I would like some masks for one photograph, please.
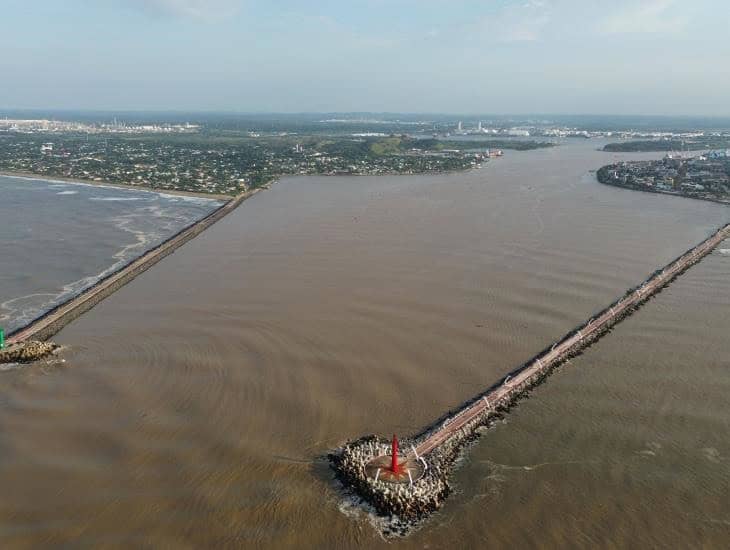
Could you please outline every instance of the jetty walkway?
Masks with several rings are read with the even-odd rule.
[[[505,378],[500,385],[481,395],[470,404],[445,421],[440,428],[435,430],[414,449],[419,456],[426,455],[482,414],[499,406],[510,399],[514,393],[523,391],[525,387],[531,385],[533,380],[575,354],[623,318],[635,308],[665,286],[685,270],[708,254],[721,242],[730,236],[730,223],[718,230],[710,237],[682,255],[662,269],[656,272],[639,286],[559,341]]]

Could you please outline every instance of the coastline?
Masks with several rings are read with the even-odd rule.
[[[378,177],[385,176],[389,177],[398,176],[410,177],[415,176],[434,176],[460,174],[475,171],[483,168],[489,164],[490,160],[485,160],[475,165],[471,165],[466,167],[446,170],[438,170],[414,172],[407,172],[389,171],[374,173],[351,173],[347,172],[339,173],[330,173],[330,172],[314,174],[280,174],[274,181],[278,181],[279,178],[286,177],[353,177],[357,178],[362,177]]]
[[[203,218],[185,227],[164,241],[97,282],[77,295],[47,311],[24,326],[7,335],[6,341],[8,345],[22,343],[29,340],[47,340],[68,324],[131,281],[145,271],[236,209],[243,202],[267,187],[262,187],[245,192],[229,200]]]
[[[159,189],[138,185],[118,183],[112,183],[104,181],[90,180],[79,178],[71,178],[67,177],[41,174],[35,174],[31,172],[27,172],[6,170],[0,170],[0,176],[22,179],[39,180],[50,182],[66,183],[78,185],[85,185],[110,188],[117,188],[127,190],[132,190],[162,194],[204,198],[215,200],[230,200],[236,197],[231,195],[212,193],[203,193],[188,191],[169,189]]]
[[[260,186],[235,196],[178,191],[158,190],[141,186],[115,184],[99,181],[89,181],[62,177],[38,175],[31,173],[0,170],[0,176],[12,178],[35,180],[131,190],[153,193],[177,195],[224,201],[220,206],[203,218],[184,227],[164,241],[110,273],[76,295],[44,312],[34,319],[5,335],[7,345],[15,345],[34,340],[45,341],[61,330],[65,326],[128,283],[171,253],[237,208],[241,203],[261,191],[268,190],[284,176],[279,174]],[[449,174],[473,171],[483,167],[485,163],[463,169],[407,174],[397,172],[373,174],[318,174],[318,176],[367,176],[374,177],[386,175],[415,176]]]
[[[685,199],[689,199],[715,203],[727,206],[730,206],[730,200],[726,201],[711,198],[699,197],[658,189],[652,189],[636,186],[623,185],[609,181],[606,181],[602,176],[602,170],[612,165],[605,165],[595,171],[595,178],[599,183],[617,188],[654,194],[659,194],[677,197]]]

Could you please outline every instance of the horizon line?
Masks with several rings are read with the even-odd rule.
[[[695,119],[699,118],[714,119],[730,119],[730,114],[650,114],[606,113],[534,112],[488,113],[473,112],[469,113],[438,111],[373,111],[363,110],[303,111],[249,111],[206,109],[133,109],[54,107],[0,107],[0,113],[25,112],[93,113],[115,113],[156,114],[168,113],[175,114],[204,114],[262,116],[331,115],[384,115],[393,116],[397,115],[416,116],[448,116],[468,118],[489,117],[610,117],[624,118],[633,117],[658,118],[676,118]]]

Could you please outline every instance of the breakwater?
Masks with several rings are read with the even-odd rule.
[[[254,190],[238,195],[205,217],[185,227],[174,235],[115,272],[110,274],[76,296],[48,311],[27,325],[9,334],[7,340],[8,346],[19,344],[31,340],[46,340],[56,333],[67,324],[88,310],[158,262],[162,259],[221,219],[236,208],[245,200],[257,193],[260,189]]]
[[[478,437],[480,428],[489,426],[501,418],[516,402],[544,380],[553,370],[571,358],[579,354],[677,277],[708,254],[721,242],[730,236],[730,224],[727,224],[662,268],[657,270],[639,285],[630,289],[621,297],[557,341],[544,349],[454,412],[449,412],[419,434],[401,442],[401,448],[406,451],[400,455],[400,461],[405,463],[416,461],[422,465],[417,479],[409,477],[408,481],[395,483],[381,476],[374,465],[387,463],[388,440],[374,436],[367,436],[347,444],[329,455],[337,476],[343,484],[375,508],[378,513],[401,520],[404,529],[438,509],[450,492],[449,476],[455,461],[466,444]]]
[[[0,350],[0,364],[9,363],[29,363],[47,357],[55,352],[60,348],[56,344],[49,342],[29,341],[25,341],[21,343],[13,344]]]

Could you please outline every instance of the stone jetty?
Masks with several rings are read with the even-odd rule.
[[[10,334],[7,340],[8,344],[17,344],[31,339],[45,340],[51,337],[67,324],[125,285],[190,240],[198,235],[238,207],[242,202],[259,192],[259,188],[241,194],[227,202],[207,216],[185,228],[159,245],[151,249],[144,254],[64,303],[52,309],[26,326]]]
[[[45,341],[56,333],[67,324],[119,289],[162,259],[221,219],[240,205],[245,200],[257,193],[260,189],[254,189],[230,200],[207,216],[185,228],[159,245],[66,302],[52,309],[26,326],[11,333],[7,339],[8,348],[0,349],[0,363],[27,363],[41,359],[55,352],[60,347],[53,343]]]
[[[399,519],[409,525],[418,522],[439,508],[451,490],[449,479],[454,463],[467,444],[475,440],[483,430],[502,418],[517,402],[548,377],[554,369],[581,353],[685,271],[703,258],[725,239],[730,237],[730,223],[719,229],[709,237],[654,273],[638,286],[629,290],[620,298],[557,341],[511,372],[501,380],[463,405],[454,413],[445,415],[419,434],[404,442],[402,448],[408,450],[403,462],[419,461],[422,467],[418,478],[395,482],[381,479],[377,468],[374,473],[373,464],[387,464],[388,442],[373,435],[349,442],[332,452],[329,457],[337,478],[352,492],[368,503],[381,515]]]
[[[21,343],[13,344],[0,350],[0,364],[15,363],[28,363],[42,359],[54,353],[60,347],[52,342],[43,342],[34,340],[30,340]]]

